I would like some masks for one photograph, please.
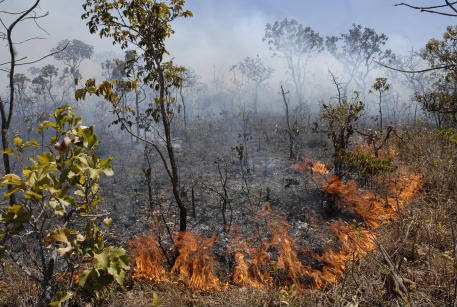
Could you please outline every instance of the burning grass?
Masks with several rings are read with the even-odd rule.
[[[384,193],[377,193],[357,187],[355,181],[345,181],[330,174],[329,167],[317,161],[308,161],[292,166],[295,171],[309,171],[325,193],[327,201],[333,202],[337,206],[351,209],[360,218],[361,222],[346,222],[341,219],[332,220],[324,224],[336,237],[338,248],[328,248],[319,253],[310,251],[305,247],[299,245],[289,232],[290,225],[282,213],[272,209],[270,203],[265,203],[257,216],[265,221],[265,227],[258,227],[253,235],[242,234],[235,225],[230,233],[231,239],[226,247],[227,259],[234,259],[230,265],[228,277],[217,271],[221,265],[215,258],[213,248],[217,241],[217,237],[205,238],[189,232],[177,235],[176,246],[177,254],[172,267],[168,266],[162,250],[157,244],[157,238],[154,234],[132,240],[131,244],[136,263],[134,277],[157,282],[171,280],[178,280],[183,282],[185,286],[193,290],[208,291],[220,290],[231,284],[266,289],[279,289],[295,285],[298,289],[311,288],[322,289],[336,282],[346,269],[346,263],[374,249],[375,229],[393,219],[401,208],[415,195],[421,186],[422,181],[420,176],[400,170],[388,181],[383,184],[386,188]],[[321,263],[318,268],[311,266],[310,262]]]
[[[269,203],[265,202],[259,215],[269,221],[267,225],[269,235],[269,239],[259,239],[258,242],[253,242],[252,238],[241,238],[239,234],[236,234],[232,244],[235,248],[235,264],[233,277],[232,281],[236,284],[258,288],[276,288],[293,284],[300,285],[304,284],[307,272],[303,264],[298,257],[298,252],[300,248],[296,242],[289,234],[289,224],[280,214],[272,210]]]

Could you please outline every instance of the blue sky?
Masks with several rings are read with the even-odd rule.
[[[295,18],[304,24],[310,26],[323,35],[335,35],[347,31],[353,22],[374,28],[379,32],[386,33],[390,38],[389,45],[395,52],[403,53],[412,48],[420,48],[432,37],[440,37],[446,26],[455,22],[454,18],[420,13],[404,7],[393,7],[399,1],[385,0],[187,0],[187,7],[194,12],[194,18],[183,20],[176,23],[176,34],[170,43],[170,49],[178,63],[193,67],[202,74],[208,74],[216,66],[223,69],[247,56],[254,56],[258,54],[265,58],[271,58],[268,48],[262,41],[265,24],[287,17]],[[111,51],[120,53],[117,48],[113,48],[108,40],[102,41],[95,35],[90,35],[81,18],[81,0],[42,0],[42,10],[51,14],[41,22],[50,35],[44,40],[37,41],[18,51],[31,57],[41,55],[55,46],[58,41],[67,38],[77,38],[96,46],[96,52]],[[32,0],[7,0],[1,5],[4,10],[27,6]],[[29,33],[40,34],[31,23],[18,29],[18,36],[25,38]],[[431,1],[411,0],[415,3],[440,3],[441,0]]]

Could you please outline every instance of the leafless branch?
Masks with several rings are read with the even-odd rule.
[[[448,0],[445,0],[446,3],[448,7],[450,7],[456,14],[457,12],[457,10],[453,5],[457,3],[457,2],[450,3]]]
[[[393,5],[396,6],[404,6],[423,12],[435,14],[452,17],[457,17],[457,9],[455,9],[454,5],[457,4],[457,1],[451,2],[448,1],[448,0],[444,0],[446,4],[431,6],[417,6],[406,3],[400,3]],[[448,7],[455,13],[448,13],[440,11],[437,9],[442,9]]]
[[[30,41],[35,40],[42,40],[46,38],[43,37],[30,37],[32,38],[25,39],[25,40],[13,43],[14,45],[18,45],[23,44]]]
[[[23,20],[27,20],[30,19],[35,20],[43,18],[49,15],[49,12],[47,12],[41,15],[36,15],[36,12],[34,16],[29,16],[23,19]]]
[[[38,29],[40,29],[40,30],[48,35],[50,35],[50,33],[43,28],[38,22],[38,18],[34,18],[34,22]],[[47,12],[41,17],[40,18],[47,16],[50,13],[48,12]]]
[[[0,66],[6,65],[9,64],[7,65],[11,64],[11,61],[8,62],[0,63]],[[27,59],[27,57],[24,57],[20,59],[15,60],[17,61],[21,61]]]
[[[438,5],[434,6],[423,7],[415,6],[405,3],[400,3],[393,5],[396,6],[406,6],[415,9],[419,10],[424,9],[434,9],[441,8],[445,7],[449,5],[453,5],[457,4],[457,1],[450,3],[447,0],[446,2],[447,4]]]
[[[390,66],[382,63],[380,62],[375,61],[375,63],[383,67],[396,71],[404,73],[423,73],[437,70],[448,69],[453,69],[457,68],[457,65],[451,64],[453,65],[446,65],[433,67],[420,70],[406,70],[393,67]]]
[[[57,50],[42,57],[29,62],[20,63],[16,63],[16,66],[21,66],[33,64],[43,60],[56,54],[61,52],[66,49],[69,43],[68,43],[61,49]],[[15,60],[17,61],[16,62],[22,61],[28,58],[29,57],[24,57],[20,59]],[[1,63],[0,66],[8,64],[11,64],[11,62],[3,62],[5,63]]]
[[[332,79],[333,82],[337,89],[338,95],[338,103],[341,104],[342,102],[342,98],[341,87],[341,83],[337,81],[337,80],[334,74],[329,70],[329,74],[331,75]]]
[[[172,178],[172,174],[164,155],[157,144],[138,135],[131,130],[129,125],[126,123],[124,118],[119,114],[119,110],[115,108],[114,109],[114,113],[117,117],[118,119],[121,123],[123,129],[129,134],[133,137],[145,143],[146,144],[151,146],[157,153],[162,161],[164,165],[164,167],[169,178]]]
[[[15,15],[20,15],[24,13],[25,12],[27,11],[23,10],[25,11],[16,12],[12,12],[0,10],[1,15],[2,14]],[[0,5],[2,2],[4,1],[0,2]]]
[[[387,264],[387,266],[391,274],[393,279],[397,282],[402,291],[406,296],[408,302],[411,307],[412,307],[416,306],[412,300],[408,290],[403,281],[403,279],[400,274],[398,270],[392,261],[389,255],[382,244],[381,244],[375,240],[375,242],[384,258]]]

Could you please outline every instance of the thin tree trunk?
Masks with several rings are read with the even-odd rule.
[[[254,108],[254,112],[256,116],[258,112],[258,91],[259,85],[260,84],[256,83],[255,87],[255,91]]]
[[[135,97],[136,115],[136,125],[137,135],[140,135],[140,131],[139,120],[140,120],[139,113],[139,95],[137,90],[135,90]]]
[[[158,63],[159,71],[159,83],[160,87],[159,98],[162,121],[165,133],[166,145],[168,155],[171,168],[171,178],[172,188],[173,194],[178,206],[180,215],[180,224],[179,231],[184,233],[187,229],[187,208],[183,202],[180,195],[180,185],[178,172],[178,168],[172,143],[171,126],[170,117],[169,117],[165,103],[165,79],[163,73],[163,71],[160,66],[160,63]]]
[[[379,108],[380,124],[380,131],[384,130],[383,129],[383,122],[382,105],[382,95],[380,91],[379,98]]]
[[[285,107],[285,111],[287,127],[287,131],[289,138],[289,159],[291,160],[295,159],[294,145],[294,141],[293,132],[290,124],[289,113],[289,107],[286,98],[286,93],[284,90],[282,84],[281,87],[281,94],[282,94]]]

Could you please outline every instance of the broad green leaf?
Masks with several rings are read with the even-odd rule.
[[[43,198],[43,195],[36,193],[32,191],[26,191],[24,194],[24,198],[27,200],[34,199],[39,200]]]
[[[3,186],[8,185],[20,185],[21,183],[21,178],[18,176],[14,174],[6,174],[2,179],[1,183]]]
[[[130,260],[125,250],[121,248],[108,247],[101,253],[94,256],[97,262],[96,267],[107,271],[114,279],[121,286],[125,277],[125,270],[129,269],[129,264]]]
[[[35,140],[30,140],[32,141],[28,141],[23,144],[24,147],[39,147],[39,143]]]
[[[27,222],[30,218],[30,214],[25,210],[24,206],[19,204],[15,204],[8,207],[4,209],[4,211],[2,215],[0,215],[0,222],[2,222],[6,224],[7,225],[12,225],[13,227],[12,231],[14,232],[15,231],[22,226],[23,223]]]
[[[112,159],[110,156],[109,158],[101,160],[100,163],[100,167],[103,171],[104,174],[109,177],[114,175],[114,172],[111,166],[111,163]]]
[[[155,291],[153,291],[152,304],[153,307],[159,307],[160,305],[160,303],[158,295]]]
[[[113,221],[112,218],[106,218],[103,220],[103,224],[107,227],[109,227],[107,228],[111,227]]]
[[[45,128],[52,127],[52,128],[56,128],[58,127],[56,123],[49,121],[44,121],[39,125],[38,132],[41,134]]]

